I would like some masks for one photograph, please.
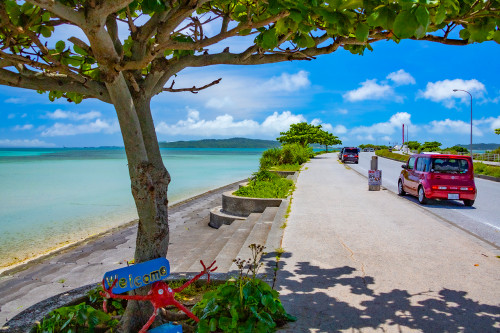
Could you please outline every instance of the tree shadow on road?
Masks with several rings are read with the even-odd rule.
[[[382,324],[384,329],[403,331],[411,329],[429,332],[500,332],[500,307],[481,303],[466,297],[468,292],[445,289],[434,291],[429,291],[413,294],[406,290],[395,289],[389,292],[377,293],[369,287],[374,284],[374,278],[360,275],[355,268],[347,266],[329,269],[325,269],[312,265],[308,262],[300,262],[293,273],[282,270],[278,272],[278,290],[282,291],[281,300],[289,313],[298,317],[297,322],[289,324],[279,332],[334,332],[345,330],[378,329]],[[336,287],[335,296],[328,295],[324,290]]]

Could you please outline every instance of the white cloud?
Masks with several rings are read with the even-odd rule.
[[[6,117],[9,119],[12,119],[16,117],[16,114],[10,114]]]
[[[95,133],[105,133],[110,134],[119,131],[119,127],[116,122],[112,123],[99,119],[98,119],[93,122],[89,123],[76,125],[72,124],[68,124],[56,123],[42,132],[41,135],[45,137],[62,136],[66,136],[82,134]]]
[[[95,119],[101,117],[101,113],[97,111],[90,111],[86,113],[81,114],[76,112],[66,111],[60,110],[62,109],[58,109],[53,112],[47,112],[45,116],[46,117],[52,119],[60,119],[81,120],[90,120]]]
[[[343,108],[339,109],[338,108],[335,112],[339,114],[344,114],[342,115],[348,114],[348,110]]]
[[[280,77],[273,77],[267,81],[264,85],[264,89],[271,91],[280,91],[293,92],[305,88],[309,87],[311,83],[308,77],[309,73],[302,70],[295,74],[282,73]]]
[[[279,132],[288,130],[291,124],[306,121],[303,115],[294,115],[289,111],[285,111],[281,113],[275,112],[266,118],[262,123],[249,119],[236,121],[233,116],[226,114],[217,117],[213,120],[200,119],[200,113],[196,110],[188,109],[188,115],[186,120],[181,120],[174,124],[170,125],[162,121],[156,127],[156,131],[160,134],[172,136],[182,135],[201,136],[247,136],[262,135],[267,137],[276,136]]]
[[[470,96],[466,93],[461,91],[453,92],[454,89],[466,90],[470,92],[474,98],[484,99],[484,93],[486,93],[486,89],[483,83],[475,79],[469,80],[456,79],[452,80],[445,79],[447,80],[432,82],[428,82],[425,91],[420,91],[418,96],[436,102],[441,102],[446,108],[453,108],[456,104],[456,99],[459,99],[463,103],[470,103]]]
[[[0,140],[0,147],[14,147],[18,148],[31,147],[55,147],[55,144],[45,142],[37,139],[31,140],[23,139],[25,140],[17,140],[4,139]]]
[[[227,96],[226,96],[221,99],[216,98],[212,98],[207,101],[205,105],[206,107],[216,109],[221,109],[232,105],[233,103],[231,98]]]
[[[470,122],[465,122],[461,120],[456,120],[447,119],[443,120],[437,120],[431,121],[429,125],[426,126],[427,130],[432,133],[441,134],[455,133],[460,134],[466,134],[470,133]],[[482,136],[483,132],[475,125],[473,123],[473,134],[478,136]]]
[[[393,81],[394,83],[398,85],[402,85],[415,84],[416,82],[414,78],[408,73],[406,72],[402,69],[398,70],[400,71],[390,73],[386,78]]]
[[[371,80],[367,80],[361,83],[361,87],[357,89],[349,91],[343,95],[344,99],[345,99],[351,102],[355,102],[367,100],[374,100],[387,99],[394,98],[398,102],[402,101],[401,97],[395,95],[393,87],[386,84],[378,84],[376,78]]]
[[[5,100],[5,103],[16,104],[21,104],[27,101],[26,100],[25,98],[17,98],[11,97],[13,98],[9,98]]]
[[[384,122],[376,123],[370,126],[359,126],[352,129],[351,133],[357,134],[374,137],[371,135],[376,134],[391,135],[395,133],[402,128],[402,124],[411,125],[411,115],[406,112],[400,112],[391,116],[388,122]],[[416,127],[413,124],[412,127],[415,130]]]
[[[29,130],[33,129],[34,126],[31,124],[26,124],[22,126],[20,125],[16,125],[13,129],[13,130],[18,131]]]
[[[336,125],[331,132],[333,134],[338,136],[339,135],[347,133],[347,128],[343,125]]]

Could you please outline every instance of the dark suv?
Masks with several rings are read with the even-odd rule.
[[[342,148],[338,156],[340,161],[344,163],[347,162],[354,162],[352,163],[358,164],[359,156],[359,149],[356,147],[346,147]]]

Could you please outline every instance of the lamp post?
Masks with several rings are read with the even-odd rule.
[[[453,89],[454,92],[461,91],[466,93],[469,94],[471,102],[470,101],[471,111],[471,117],[470,134],[470,152],[471,158],[473,158],[472,145],[472,129],[473,125],[472,114],[472,97],[471,93],[465,90],[457,89]]]

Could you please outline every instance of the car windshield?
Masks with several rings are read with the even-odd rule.
[[[469,164],[467,160],[463,159],[449,158],[436,158],[432,160],[432,168],[434,172],[445,173],[467,173],[469,168]]]
[[[353,148],[349,148],[351,149],[344,149],[344,153],[353,154],[357,154],[358,152],[358,150]]]

